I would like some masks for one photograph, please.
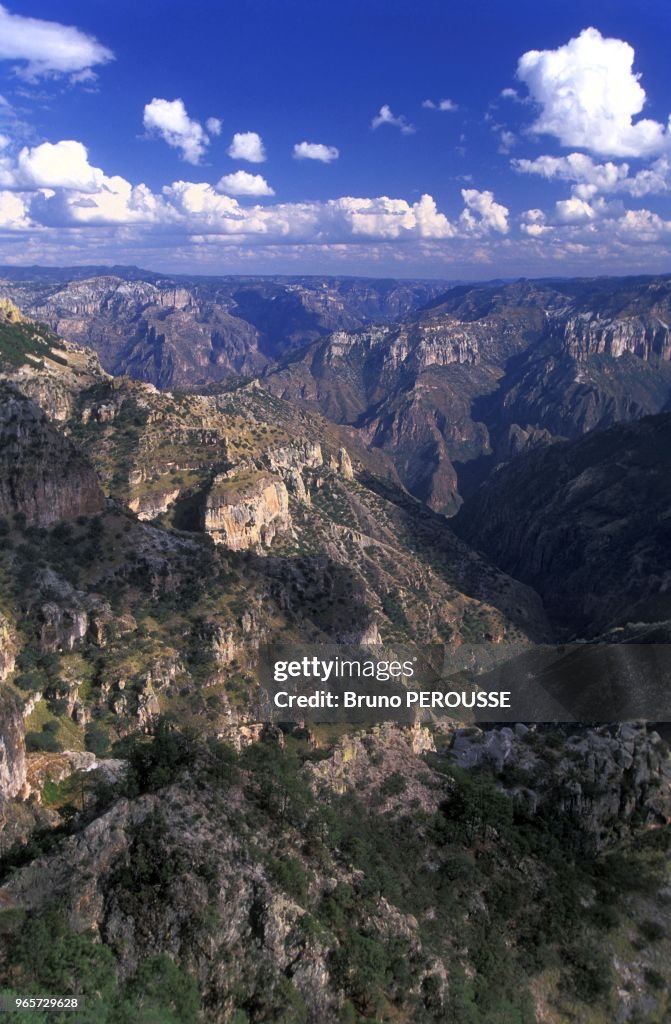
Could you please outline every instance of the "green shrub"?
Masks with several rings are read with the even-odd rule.
[[[129,761],[125,787],[127,795],[134,796],[147,792],[153,792],[173,783],[195,763],[196,747],[194,738],[185,732],[180,731],[164,718],[158,722],[153,739],[149,740],[144,737],[131,737],[128,743],[126,753]]]
[[[270,859],[269,868],[271,875],[280,887],[300,902],[305,900],[308,890],[309,881],[307,873],[300,862],[294,858],[286,857],[282,859]]]
[[[16,685],[21,689],[28,692],[36,692],[42,690],[48,682],[42,674],[37,671],[21,672],[15,679]]]
[[[87,727],[85,734],[85,749],[102,758],[109,753],[110,747],[110,740],[108,732],[99,724],[94,722]]]
[[[588,1003],[594,1003],[605,998],[610,989],[612,980],[612,967],[608,957],[596,940],[591,941],[585,937],[564,948],[563,957],[567,967],[562,976],[562,988],[571,995]]]
[[[147,1020],[147,1024],[153,1019],[162,1024],[195,1024],[199,1019],[200,1000],[197,986],[193,979],[184,973],[166,954],[143,961],[129,984],[125,1002],[133,1008],[142,1012],[140,1021]]]
[[[402,794],[405,790],[407,785],[407,781],[401,772],[395,771],[384,779],[379,788],[380,794],[384,797],[396,796]]]
[[[664,977],[655,970],[647,967],[644,971],[644,980],[647,985],[654,990],[659,991],[666,988],[666,982]]]
[[[40,752],[57,753],[62,751],[63,747],[51,730],[46,727],[51,723],[47,723],[43,728],[41,732],[31,731],[27,733],[25,738],[26,748],[28,752]]]
[[[639,931],[644,938],[649,942],[656,942],[665,938],[667,933],[665,927],[658,921],[650,919],[645,919],[638,926]]]

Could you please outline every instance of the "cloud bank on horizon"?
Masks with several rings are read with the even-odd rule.
[[[50,103],[69,114],[75,92],[84,89],[93,108],[105,91],[105,77],[123,57],[86,30],[12,12],[0,5],[0,68],[8,84],[0,103],[0,262],[28,263],[138,262],[176,270],[247,267],[275,271],[326,269],[448,276],[464,266],[480,277],[519,272],[554,273],[660,269],[668,264],[671,224],[662,205],[671,190],[671,121],[642,115],[649,103],[632,45],[589,26],[553,49],[528,49],[510,62],[517,86],[492,81],[488,106],[478,112],[467,94],[456,99],[408,99],[370,106],[378,111],[367,123],[362,115],[348,133],[325,122],[319,130],[339,143],[307,141],[316,127],[307,123],[302,141],[300,108],[260,134],[248,109],[240,117],[233,100],[220,95],[197,115],[183,96],[147,96],[126,128],[128,152],[144,146],[153,173],[144,180],[118,165],[105,170],[89,157],[98,138],[45,138],[32,122],[48,88]],[[375,194],[348,186],[370,181],[392,152],[410,184],[401,195]],[[423,185],[425,176],[436,183],[435,132],[445,131],[445,170],[436,187]],[[268,165],[263,175],[239,168],[239,163]],[[453,173],[465,167],[472,152],[474,172]],[[348,190],[335,193],[334,173]],[[378,164],[375,147],[387,147]],[[341,116],[354,125],[355,111]]]

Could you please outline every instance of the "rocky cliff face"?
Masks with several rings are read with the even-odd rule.
[[[5,299],[0,299],[0,371],[4,379],[11,380],[21,393],[34,400],[53,421],[66,422],[73,414],[78,393],[104,379],[105,375],[94,353],[80,349],[53,335],[44,325],[33,322],[23,316],[14,304]]]
[[[19,639],[14,628],[6,617],[0,612],[0,800],[14,798],[22,792],[26,779],[26,761],[23,716],[20,702],[16,694],[2,684],[14,672],[17,653],[20,648]]]
[[[453,515],[463,497],[497,464],[524,449],[663,410],[671,400],[670,285],[665,278],[525,282],[507,285],[459,286],[441,294],[437,284],[327,279],[166,279],[129,269],[117,275],[73,276],[0,283],[21,305],[74,341],[96,348],[106,368],[166,387],[209,383],[238,374],[270,373],[267,384],[280,397],[316,406],[331,419],[356,429],[364,442],[388,453],[409,490],[436,511]],[[62,422],[72,416],[71,386],[57,394],[53,384],[33,396]],[[136,509],[148,517],[170,507],[169,488],[164,487],[165,501],[137,496]]]
[[[15,664],[15,659],[19,646],[18,638],[12,625],[5,615],[0,612],[0,683],[4,681],[14,670]]]
[[[56,521],[94,513],[102,510],[104,499],[92,467],[68,440],[51,426],[39,408],[6,383],[0,392],[0,514],[7,516],[22,514],[30,525],[45,526]]]
[[[278,533],[287,531],[291,524],[288,503],[288,492],[282,480],[269,474],[251,472],[237,474],[234,480],[226,475],[216,476],[208,491],[203,514],[203,530],[215,540],[233,550],[257,550],[268,547]]]
[[[16,695],[0,683],[0,801],[15,798],[21,794],[26,782],[27,774],[24,721],[20,702]]]
[[[658,359],[668,362],[671,358],[671,338],[668,324],[652,311],[646,315],[629,316],[621,319],[602,319],[599,314],[585,313],[567,319],[561,326],[563,345],[566,352],[575,359],[583,359],[590,355],[609,355],[616,359],[627,353],[649,362]],[[668,309],[663,313],[668,316]]]
[[[69,473],[86,464],[81,455],[74,455],[73,442],[90,458],[108,495],[125,504],[146,520],[160,517],[166,526],[211,534],[225,550],[272,553],[266,567],[275,602],[291,617],[319,635],[374,641],[391,634],[399,638],[411,631],[430,642],[464,630],[502,635],[519,629],[541,638],[547,625],[536,595],[493,571],[484,561],[470,557],[439,518],[428,516],[403,492],[387,459],[365,447],[357,436],[274,396],[257,383],[211,389],[204,395],[178,395],[158,391],[153,385],[99,374],[92,382],[87,370],[70,393],[74,412],[65,424],[67,439],[42,419],[42,429],[55,433],[68,456]],[[40,645],[52,651],[76,649],[78,644],[108,634],[103,605],[109,578],[99,590],[97,574],[89,573],[65,594],[62,567],[54,565],[54,586],[45,584],[42,602],[26,601],[26,613],[41,623]],[[124,589],[134,575],[146,576],[152,594],[158,595],[182,576],[163,557],[157,558],[152,540],[149,554],[128,551],[121,560]],[[67,495],[70,478],[61,472],[49,515],[58,516],[66,499],[69,511],[78,507]],[[70,389],[72,359],[86,364],[86,352],[72,348],[64,364],[55,362],[45,375],[56,379],[60,368]],[[102,557],[96,540],[84,530],[83,558]],[[174,534],[157,532],[169,552]],[[32,487],[40,477],[30,462]],[[32,369],[29,380],[39,380],[40,370]],[[15,368],[5,376],[16,383]]]

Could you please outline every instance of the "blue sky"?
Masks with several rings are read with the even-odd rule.
[[[0,5],[0,262],[23,264],[135,263],[152,269],[201,273],[324,273],[463,278],[669,271],[671,239],[671,92],[666,53],[671,17],[668,0],[594,2],[407,2],[403,0],[247,0],[242,4],[161,0],[33,1]]]

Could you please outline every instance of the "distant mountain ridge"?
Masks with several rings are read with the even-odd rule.
[[[141,379],[162,388],[207,389],[231,378],[261,376],[275,396],[315,409],[358,434],[363,443],[386,452],[408,490],[435,511],[451,515],[496,466],[527,450],[671,408],[671,276],[500,281],[446,287],[442,282],[323,277],[212,277],[164,276],[127,266],[94,273],[101,268],[46,269],[26,268],[0,279],[0,291],[67,339],[96,350],[105,370]]]
[[[256,375],[288,350],[305,345],[338,328],[354,329],[368,322],[397,320],[443,291],[445,283],[321,277],[198,277],[161,275],[131,267],[95,268],[75,268],[71,276],[65,271],[0,269],[0,294],[11,298],[25,313],[41,321],[67,339],[96,350],[106,371],[130,375],[161,387],[192,386],[241,374]]]

